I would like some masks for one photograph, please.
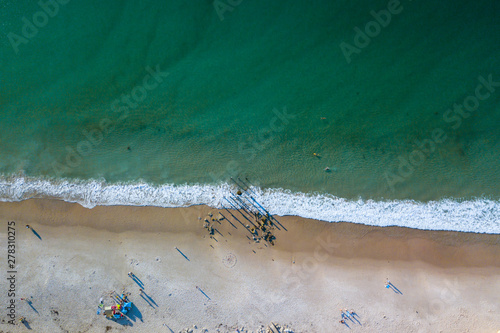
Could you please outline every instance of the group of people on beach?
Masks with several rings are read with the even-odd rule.
[[[341,314],[341,319],[339,322],[339,323],[347,325],[345,319],[349,319],[352,321],[354,321],[355,317],[357,314],[352,310],[348,311],[347,309],[342,310],[342,309],[340,310]],[[389,279],[387,277],[386,280],[385,286],[386,288],[390,288],[392,285]]]
[[[341,319],[339,322],[339,323],[344,324],[346,324],[345,319],[350,319],[352,320],[356,314],[354,310],[351,309],[350,311],[346,309],[340,309],[341,315]]]

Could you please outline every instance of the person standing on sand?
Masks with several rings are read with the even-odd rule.
[[[386,278],[386,286],[384,287],[389,288],[390,288],[390,282],[388,278]]]
[[[28,229],[31,229],[31,226],[30,225],[26,225],[27,230]]]

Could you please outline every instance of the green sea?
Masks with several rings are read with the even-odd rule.
[[[22,1],[0,0],[0,199],[7,202],[36,197],[54,197],[92,207],[101,204],[121,204],[171,206],[201,204],[222,207],[224,193],[235,186],[230,179],[239,177],[254,188],[256,196],[272,213],[316,218],[332,222],[345,221],[377,225],[400,225],[418,228],[500,233],[500,2],[494,0],[468,1],[291,1],[229,0],[203,1],[76,1],[62,0]]]

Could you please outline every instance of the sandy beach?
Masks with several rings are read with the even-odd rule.
[[[2,269],[4,276],[0,281],[3,307],[1,332],[67,332],[264,332],[271,325],[276,332],[496,332],[500,329],[500,237],[496,235],[416,230],[396,227],[379,228],[349,223],[330,223],[289,216],[277,217],[274,246],[263,240],[255,242],[245,224],[249,224],[239,212],[231,211],[238,221],[227,212],[204,206],[185,208],[169,208],[114,206],[86,209],[79,205],[55,200],[33,199],[15,203],[0,203]],[[100,298],[110,305],[109,292],[130,292],[133,309],[128,317],[116,323],[96,313]],[[16,266],[15,297],[8,297],[7,234],[9,221],[15,221],[15,251]],[[15,299],[16,326],[8,324],[7,307],[11,298]],[[341,309],[353,310],[357,315],[341,324]],[[213,238],[203,225],[206,217],[214,229]],[[227,218],[211,222],[210,212],[215,219],[221,212]],[[26,317],[26,325],[17,323],[20,316]],[[130,271],[136,276],[135,280],[127,276]],[[146,294],[140,294],[141,283]],[[386,288],[387,277],[392,284]]]

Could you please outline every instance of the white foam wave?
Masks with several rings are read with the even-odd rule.
[[[444,230],[468,232],[500,234],[500,202],[487,199],[479,199],[458,201],[450,199],[422,203],[411,200],[376,201],[372,200],[349,200],[326,194],[309,194],[293,192],[281,189],[266,189],[252,188],[252,196],[273,215],[292,215],[332,222],[350,222],[376,226],[397,226],[431,230]],[[59,199],[69,202],[76,202],[87,208],[92,208],[98,205],[121,205],[175,207],[185,207],[199,204],[203,204],[219,209],[229,205],[224,199],[232,188],[229,184],[211,185],[167,185],[155,186],[147,183],[125,184],[108,184],[103,181],[58,181],[24,177],[6,178],[0,176],[0,201],[20,201],[35,197],[46,197]]]

